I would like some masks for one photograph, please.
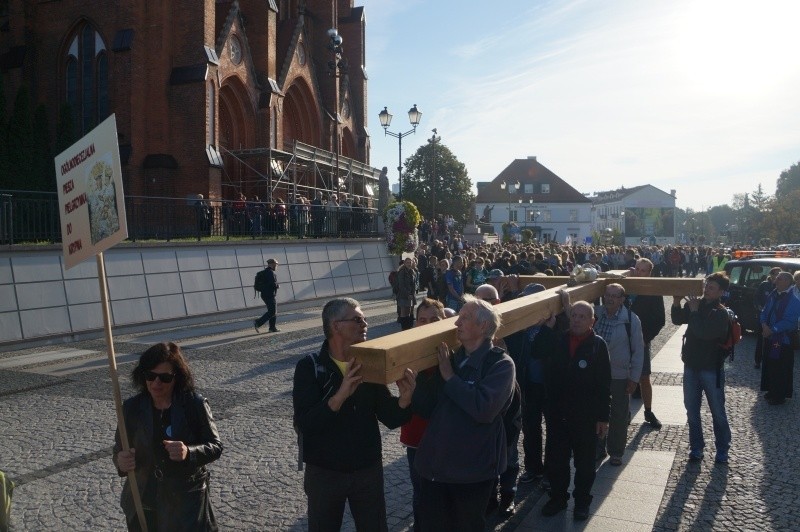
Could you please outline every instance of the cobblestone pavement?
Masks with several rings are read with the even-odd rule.
[[[295,438],[291,421],[291,384],[294,365],[302,355],[319,348],[322,330],[318,320],[319,308],[297,314],[295,322],[280,321],[281,333],[256,335],[247,319],[114,338],[118,357],[139,353],[156,341],[153,336],[180,337],[201,391],[210,401],[225,448],[221,459],[210,466],[212,499],[222,530],[306,530],[302,473],[297,471]],[[0,369],[0,466],[17,484],[12,505],[12,530],[123,530],[124,524],[118,501],[122,483],[110,460],[115,418],[108,368],[102,366],[69,373],[61,360]],[[630,449],[677,450],[654,530],[791,530],[800,522],[800,488],[798,454],[791,436],[799,425],[796,400],[779,407],[769,407],[757,391],[758,375],[752,366],[753,340],[746,336],[728,370],[728,410],[733,432],[731,463],[728,467],[713,466],[713,452],[702,463],[689,465],[684,460],[689,436],[685,426],[666,426],[658,432],[636,423],[629,428]],[[411,495],[405,452],[398,442],[399,432],[383,430],[386,499],[390,531],[407,531],[411,524]],[[492,530],[514,530],[543,494],[541,488],[529,484],[518,487],[518,511],[507,522],[489,521]],[[383,301],[369,305],[370,339],[400,330],[394,320],[394,303]],[[0,362],[27,354],[81,348],[77,357],[86,361],[106,352],[102,339],[56,347],[52,346],[0,354]],[[133,363],[122,363],[119,368],[123,399],[132,395],[129,376]],[[654,385],[681,385],[680,374],[653,374]],[[676,329],[669,324],[652,346],[654,354]],[[704,427],[713,449],[710,418],[704,406]],[[354,530],[348,517],[344,530]]]

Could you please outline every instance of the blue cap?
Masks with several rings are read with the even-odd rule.
[[[532,283],[527,285],[526,285],[522,292],[521,296],[526,296],[541,292],[547,289],[542,284],[536,283]]]

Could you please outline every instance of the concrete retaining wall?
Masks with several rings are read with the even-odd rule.
[[[146,246],[125,243],[104,253],[113,326],[119,327],[162,320],[168,321],[254,308],[264,306],[260,298],[254,299],[253,278],[271,256],[278,261],[279,303],[348,295],[388,287],[388,273],[397,267],[396,258],[389,256],[384,242],[374,240],[352,241],[269,243],[202,245],[170,244]],[[62,338],[80,333],[102,330],[103,324],[96,260],[89,260],[65,272],[60,247],[49,246],[45,249],[31,248],[0,252],[0,344]]]

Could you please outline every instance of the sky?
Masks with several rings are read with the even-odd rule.
[[[503,0],[496,2],[465,0],[355,0],[365,7],[368,87],[368,127],[371,137],[371,166],[389,168],[390,183],[397,183],[398,140],[384,135],[377,116],[385,105],[394,116],[390,132],[410,131],[407,111],[415,103],[424,114],[415,134],[403,138],[403,161],[429,140],[435,127],[442,141],[465,166],[473,183],[492,180],[515,159],[532,156],[583,194],[649,184],[668,192],[675,188],[677,207],[699,210],[730,203],[733,193],[753,192],[760,182],[766,194],[773,194],[780,172],[800,160],[800,46],[796,38],[800,9],[798,0],[681,0],[659,1],[625,0]]]

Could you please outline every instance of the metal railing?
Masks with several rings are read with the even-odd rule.
[[[199,202],[195,199],[131,196],[125,196],[125,203],[129,241],[212,240],[290,238],[350,238],[379,237],[377,210],[355,206],[337,206],[218,200]],[[61,243],[61,231],[57,193],[0,190],[0,245],[51,243]]]

